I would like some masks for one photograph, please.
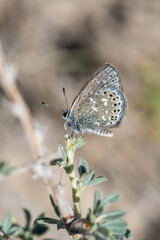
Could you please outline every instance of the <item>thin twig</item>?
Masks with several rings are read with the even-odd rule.
[[[18,168],[15,169],[15,171],[14,169],[10,175],[5,175],[7,176],[0,175],[0,181],[7,179],[10,177],[16,176],[26,173],[27,171],[35,168],[37,164],[39,165],[45,163],[50,163],[50,161],[56,158],[57,158],[58,154],[57,153],[53,153],[55,154],[47,155],[46,156],[39,159],[38,158],[38,162],[34,162],[33,164],[33,161],[29,161],[31,162],[25,164]]]
[[[32,151],[33,159],[36,159],[38,162],[34,165],[33,163],[23,168],[16,170],[22,173],[31,168],[36,172],[37,176],[42,177],[45,182],[50,188],[52,191],[54,199],[60,210],[61,214],[63,218],[67,218],[73,215],[73,210],[67,202],[64,195],[63,190],[61,185],[58,185],[55,179],[50,167],[45,162],[48,158],[45,151],[44,152],[45,146],[41,142],[36,134],[35,127],[35,122],[34,122],[30,111],[18,89],[16,85],[16,73],[15,69],[13,65],[9,65],[6,61],[1,46],[0,49],[0,83],[2,87],[9,99],[12,107],[16,114],[19,119],[24,130],[25,135],[27,136],[28,142],[31,147]],[[45,161],[41,161],[44,157]],[[16,112],[15,110],[14,108],[16,108]]]
[[[19,115],[19,119],[24,129],[24,131],[27,136],[29,144],[32,148],[33,159],[34,158],[36,157],[36,159],[40,158],[42,154],[43,153],[40,145],[34,131],[34,122],[30,111],[28,107],[16,86],[16,70],[14,66],[10,64],[9,64],[5,61],[5,57],[0,46],[0,81],[1,85],[9,99],[11,103],[15,106],[19,107],[21,114]]]

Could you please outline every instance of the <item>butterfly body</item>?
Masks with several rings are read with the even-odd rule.
[[[118,73],[116,69],[110,64],[106,63],[96,71],[89,81],[85,83],[79,94],[75,97],[70,110],[63,110],[62,116],[66,121],[65,125],[68,127],[71,127],[72,131],[76,133],[80,133],[84,134],[85,132],[92,133],[103,136],[113,136],[112,132],[108,129],[112,128],[117,127],[120,123],[124,115],[126,103],[125,97],[124,97],[120,78]]]

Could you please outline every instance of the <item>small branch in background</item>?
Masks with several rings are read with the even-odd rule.
[[[31,115],[30,111],[19,91],[17,88],[16,83],[17,71],[14,65],[9,64],[6,62],[1,46],[0,49],[0,83],[2,87],[9,99],[12,107],[12,111],[16,114],[20,121],[25,131],[24,131],[27,136],[30,146],[32,146],[32,150],[33,158],[37,158],[38,159],[44,153],[42,150],[34,131],[34,122]]]
[[[12,112],[15,115],[19,118],[25,134],[27,137],[30,148],[32,152],[33,159],[37,161],[37,164],[34,165],[33,163],[30,165],[20,169],[16,171],[20,173],[31,168],[34,169],[34,173],[36,177],[41,177],[50,188],[52,190],[53,196],[61,212],[62,217],[66,218],[69,216],[73,215],[73,211],[67,202],[64,196],[62,186],[58,185],[54,177],[53,173],[46,162],[47,157],[45,147],[43,144],[44,135],[40,126],[33,119],[30,111],[28,107],[18,89],[16,85],[17,70],[13,65],[6,62],[1,46],[0,47],[0,83],[4,91],[8,97]],[[41,157],[44,161],[38,161]]]
[[[53,153],[55,154],[47,155],[37,160],[39,161],[37,162],[30,161],[30,162],[25,164],[18,168],[15,167],[10,165],[11,164],[9,160],[9,166],[7,161],[0,162],[0,181],[7,179],[10,177],[17,176],[25,173],[29,170],[33,170],[34,173],[35,172],[35,173],[34,176],[35,179],[39,177],[37,176],[36,175],[36,171],[35,171],[34,170],[37,165],[43,164],[47,164],[51,161],[56,158],[58,154],[57,153]],[[10,169],[4,169],[3,171],[3,167],[2,165],[3,163],[8,166],[5,166]]]

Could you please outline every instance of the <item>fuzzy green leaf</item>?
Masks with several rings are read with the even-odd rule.
[[[31,216],[30,212],[26,209],[23,209],[25,216],[26,225],[25,226],[23,229],[26,231],[29,230],[30,225],[31,221]]]
[[[5,176],[7,176],[11,174],[16,168],[16,167],[11,166],[11,164],[10,160],[8,160],[6,161],[0,162],[0,173]]]
[[[44,213],[43,212],[39,214],[38,216],[39,217],[37,218],[44,217]]]
[[[41,239],[44,240],[56,240],[52,238],[43,238],[45,239]]]
[[[33,240],[33,236],[30,231],[27,231],[25,232],[21,235],[20,235],[22,239],[29,240]]]
[[[95,224],[93,225],[97,224],[96,221],[96,216],[94,214],[90,214],[89,217],[89,221],[92,225]]]
[[[96,172],[92,171],[88,173],[84,173],[81,177],[82,182],[86,185],[94,178],[95,174],[95,173]]]
[[[95,214],[97,210],[97,209],[99,206],[101,202],[103,196],[101,192],[100,191],[96,191],[95,193],[94,200],[93,213]]]
[[[16,225],[11,226],[11,229],[9,231],[9,235],[12,235],[17,236],[20,230],[21,230],[20,226]],[[15,235],[15,233],[16,233],[16,234]]]
[[[109,211],[105,213],[104,212],[104,216],[103,220],[104,220],[108,221],[113,220],[111,221],[116,220],[123,218],[126,214],[126,212],[122,211]]]
[[[59,154],[61,158],[62,158],[65,165],[66,167],[67,161],[67,156],[65,151],[62,145],[60,144],[59,143],[58,150]]]
[[[115,193],[111,195],[110,195],[102,200],[98,208],[99,211],[103,208],[107,206],[109,204],[111,204],[115,202],[119,199],[120,193]]]
[[[103,228],[103,232],[102,229],[100,229],[96,231],[95,234],[98,238],[99,239],[103,240],[107,240],[108,238],[107,237],[108,231],[104,229]]]
[[[124,235],[126,233],[127,223],[122,220],[118,220],[120,221],[112,221],[106,222],[102,224],[101,225],[101,226],[106,228],[111,234],[116,235]]]
[[[122,236],[121,237],[121,238],[117,239],[119,238],[115,237],[117,238],[112,240],[125,240],[126,239],[124,235]]]
[[[48,230],[48,226],[47,226],[43,224],[38,224],[34,225],[34,227],[32,229],[32,234],[35,235],[39,236],[43,234]]]
[[[41,240],[54,240],[56,239],[50,238],[44,238]]]
[[[107,181],[107,178],[105,176],[101,176],[97,178],[90,181],[85,185],[90,186],[91,186],[99,184]]]
[[[7,213],[7,215],[5,217],[2,230],[5,234],[8,234],[12,224],[12,217],[10,213]]]
[[[97,230],[98,226],[97,224],[93,224],[90,228],[89,231],[91,235],[93,233]]]
[[[78,170],[80,177],[84,174],[89,172],[89,168],[88,164],[83,158],[79,158],[78,169]]]
[[[34,220],[34,224],[38,224],[36,223],[41,224],[47,224],[45,223],[50,224],[57,224],[59,220],[53,218],[45,217],[40,217]]]
[[[127,238],[132,239],[133,237],[132,232],[128,229],[127,228],[125,235],[124,234],[125,238]]]
[[[61,158],[56,158],[58,159],[54,159],[50,161],[50,165],[54,166],[57,165],[61,166],[63,161],[63,159]]]
[[[94,236],[89,236],[88,240],[96,240],[96,237]]]
[[[63,219],[60,219],[57,224],[57,228],[58,230],[61,229],[65,229],[65,225]]]
[[[77,138],[75,142],[74,140],[73,148],[73,152],[75,152],[75,150],[76,150],[84,145],[84,138],[80,137],[81,138]]]
[[[53,207],[57,216],[60,218],[61,218],[61,215],[59,209],[55,203],[53,198],[51,194],[50,195],[50,200]]]

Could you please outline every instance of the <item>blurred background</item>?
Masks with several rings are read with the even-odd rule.
[[[97,187],[106,195],[120,190],[122,196],[115,207],[128,212],[126,219],[134,235],[134,239],[149,240],[156,240],[160,230],[160,104],[160,0],[149,1],[105,0],[70,1],[60,0],[26,0],[0,0],[0,39],[8,61],[13,62],[19,69],[17,84],[35,119],[43,126],[47,126],[45,141],[48,153],[56,153],[59,142],[64,143],[64,129],[60,110],[46,108],[40,105],[41,100],[65,108],[65,101],[61,89],[65,87],[68,100],[70,105],[83,84],[103,63],[108,62],[114,65],[119,71],[122,81],[125,94],[128,100],[128,108],[126,116],[119,128],[113,130],[114,138],[108,138],[85,134],[85,146],[78,151],[76,158],[80,156],[88,161],[91,169],[96,169],[96,176],[105,175],[109,181]],[[47,187],[40,181],[33,181],[28,173],[23,175],[12,177],[0,182],[0,221],[4,218],[5,214],[9,211],[14,215],[18,222],[24,222],[22,208],[28,208],[32,213],[35,219],[40,212],[45,212],[46,216],[51,217],[55,216],[49,200]],[[18,167],[32,159],[20,122],[11,115],[4,106],[0,105],[0,161],[11,159],[13,165]],[[82,201],[83,216],[85,216],[87,208],[92,205],[95,188],[92,187],[83,192]],[[71,203],[71,192],[69,182],[65,175],[60,169],[56,168],[58,182],[62,178],[68,201]],[[57,231],[55,227],[51,225],[51,230],[46,236],[54,237],[58,240],[70,239],[65,231]],[[1,98],[6,96],[1,88]]]

